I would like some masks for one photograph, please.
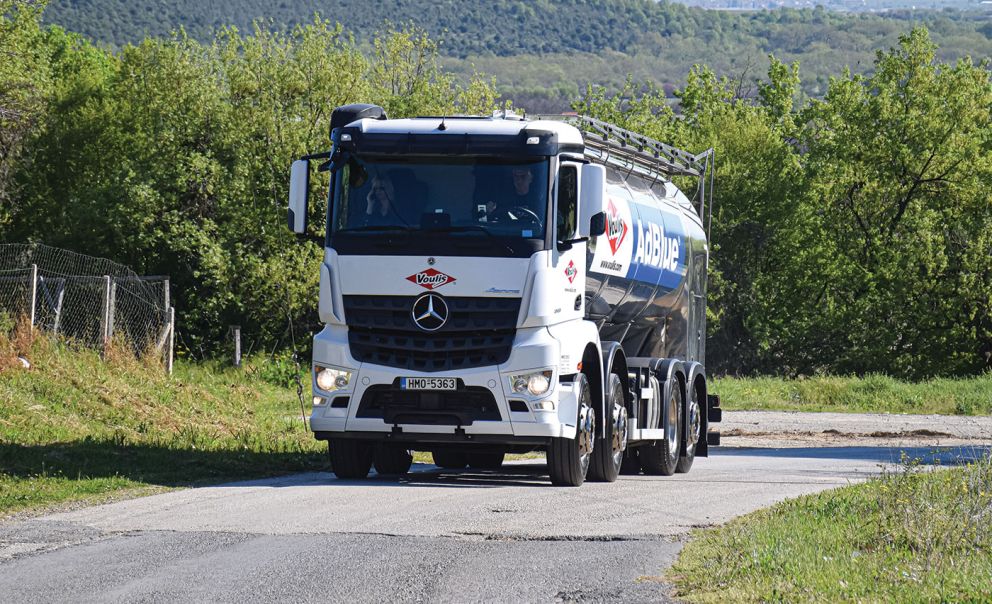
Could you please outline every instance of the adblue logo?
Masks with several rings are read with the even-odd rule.
[[[676,271],[678,266],[680,251],[680,242],[678,237],[666,237],[663,226],[653,223],[646,223],[638,221],[638,234],[634,262],[651,266],[663,270]]]
[[[615,255],[619,249],[628,232],[628,227],[621,217],[612,199],[610,199],[607,209],[607,236],[612,253]]]
[[[452,282],[456,281],[456,278],[439,271],[433,268],[430,268],[413,275],[408,276],[406,279],[416,284],[429,290],[433,290]]]

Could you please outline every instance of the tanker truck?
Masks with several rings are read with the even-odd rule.
[[[506,454],[544,451],[551,483],[578,487],[587,479],[610,482],[629,472],[664,476],[686,471],[720,439],[708,426],[721,420],[719,398],[708,392],[704,359],[708,247],[703,217],[712,205],[712,150],[696,155],[580,114],[527,118],[504,112],[491,116],[388,119],[382,107],[360,104],[334,109],[330,125],[331,149],[292,162],[288,218],[290,230],[323,246],[317,313],[324,328],[313,338],[311,428],[316,438],[328,442],[331,467],[339,478],[364,479],[373,467],[378,475],[399,475],[410,471],[413,451],[429,452],[440,468],[499,469]],[[324,232],[308,227],[310,178],[314,168],[331,174]],[[693,200],[675,185],[693,186]]]

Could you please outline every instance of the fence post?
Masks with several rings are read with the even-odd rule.
[[[163,308],[169,309],[171,305],[170,282],[170,278],[167,277],[163,279],[163,287],[164,295],[163,293],[164,301]]]
[[[168,311],[169,333],[167,351],[167,358],[166,362],[167,368],[167,372],[170,376],[173,372],[174,347],[175,339],[175,311],[174,307],[169,307]]]
[[[101,320],[101,335],[102,343],[105,353],[109,338],[109,334],[111,286],[111,276],[103,276],[104,285],[103,304]]]
[[[234,367],[240,368],[241,364],[241,329],[239,325],[232,325],[231,329],[233,333],[234,345]]]
[[[30,331],[33,331],[35,325],[36,319],[38,268],[36,264],[31,264],[31,281],[29,297],[29,301]]]

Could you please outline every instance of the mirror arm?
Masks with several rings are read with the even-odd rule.
[[[568,250],[572,248],[575,244],[589,241],[589,237],[581,237],[557,242],[557,248],[559,252],[563,252]]]

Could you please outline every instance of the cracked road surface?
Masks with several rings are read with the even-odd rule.
[[[900,458],[900,452],[946,465],[983,454],[977,446],[936,450],[931,447],[802,447],[786,448],[721,447],[709,459],[698,459],[689,474],[670,477],[623,476],[614,484],[589,483],[576,489],[550,487],[543,459],[514,462],[499,472],[445,471],[419,463],[412,474],[399,480],[374,477],[364,481],[339,481],[331,473],[315,473],[172,492],[63,513],[0,523],[0,594],[5,602],[98,601],[216,601],[220,602],[293,601],[667,601],[673,592],[658,576],[673,562],[690,528],[715,524],[783,499],[864,480]]]

